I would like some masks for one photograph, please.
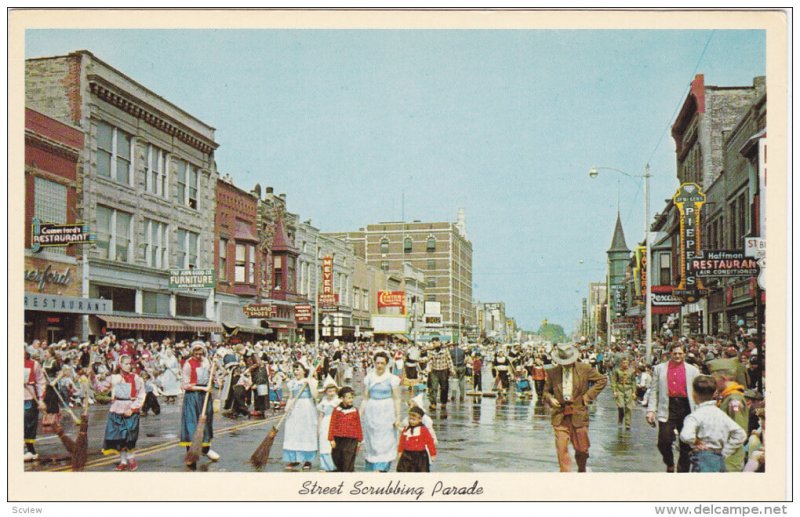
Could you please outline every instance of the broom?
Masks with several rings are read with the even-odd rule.
[[[197,462],[202,452],[202,444],[206,419],[206,412],[209,399],[212,390],[213,376],[216,365],[216,361],[212,361],[211,369],[209,373],[209,381],[208,390],[205,395],[201,413],[192,440],[191,444],[186,454],[184,462],[186,466],[191,466]]]
[[[88,449],[88,423],[89,401],[88,380],[84,385],[84,404],[82,416],[80,423],[79,432],[72,451],[72,471],[82,471],[87,461]]]
[[[62,444],[70,454],[73,454],[75,449],[75,442],[72,438],[65,434],[62,426],[58,423],[56,426],[55,431]],[[57,396],[64,406],[65,411],[69,414],[75,424],[80,425],[80,419],[73,413],[63,399],[59,391],[53,385],[46,372],[43,368],[42,371],[48,383],[53,389]]]
[[[288,415],[289,413],[287,410],[276,425],[271,429],[250,458],[250,463],[258,469],[262,468],[268,461],[271,448],[282,424]],[[298,393],[298,394],[291,399],[290,403],[293,407],[295,403],[305,389],[304,386]]]

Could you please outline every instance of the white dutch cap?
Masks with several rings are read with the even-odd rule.
[[[422,409],[424,409],[423,405],[424,403],[424,398],[422,393],[421,393],[411,399],[410,400],[411,404],[416,406]]]
[[[201,349],[205,354],[206,350],[206,344],[201,341],[193,341],[191,345],[191,349],[192,353],[197,349]]]
[[[331,387],[339,389],[338,388],[338,386],[334,379],[329,375],[328,375],[322,384],[322,388],[321,391],[325,391],[329,388]]]

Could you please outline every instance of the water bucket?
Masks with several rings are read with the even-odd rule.
[[[269,393],[268,385],[266,384],[261,384],[256,386],[256,391],[258,396],[267,396]]]

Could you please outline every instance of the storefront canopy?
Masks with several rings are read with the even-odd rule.
[[[226,325],[230,327],[237,327],[240,333],[248,333],[262,335],[266,335],[268,329],[262,327],[228,323],[226,321]]]
[[[100,315],[99,318],[106,322],[106,326],[110,329],[174,332],[222,332],[222,327],[218,323],[206,320],[184,320],[164,318],[150,318],[127,316],[116,316]]]

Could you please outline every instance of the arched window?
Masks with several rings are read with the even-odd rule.
[[[411,237],[406,237],[404,240],[404,252],[407,253],[411,253],[412,251],[412,241]]]
[[[435,251],[436,247],[436,240],[433,236],[429,236],[427,240],[427,243],[426,247],[427,251]]]
[[[389,250],[389,242],[388,238],[385,237],[381,240],[380,245],[380,251],[382,255],[388,254]]]

